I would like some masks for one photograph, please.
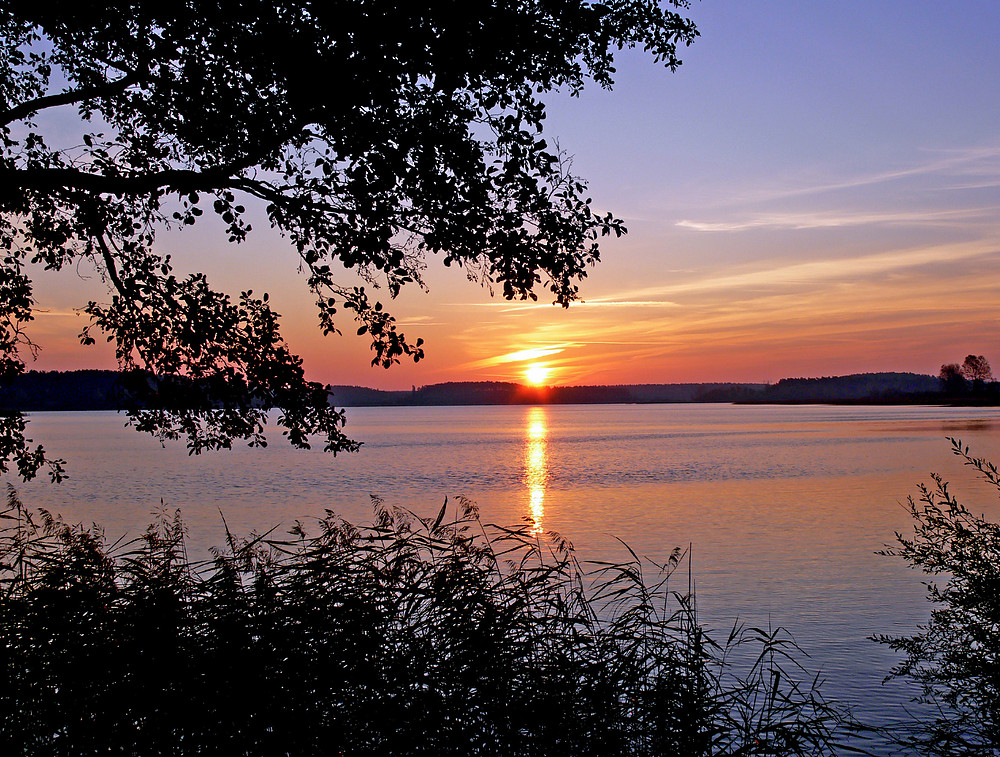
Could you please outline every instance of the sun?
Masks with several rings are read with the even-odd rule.
[[[533,364],[524,369],[524,374],[528,382],[537,386],[541,385],[549,375],[551,371],[549,367],[539,364]]]

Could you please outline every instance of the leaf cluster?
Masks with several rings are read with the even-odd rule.
[[[584,572],[566,541],[554,535],[539,540],[530,524],[510,529],[482,524],[470,502],[462,501],[453,521],[445,503],[436,519],[422,519],[377,504],[374,522],[358,528],[329,513],[311,528],[298,523],[284,539],[267,534],[241,541],[227,532],[227,545],[204,564],[187,560],[180,517],[164,514],[139,540],[108,546],[99,528],[67,525],[45,513],[31,514],[11,491],[0,536],[0,749],[16,754],[236,754],[727,755],[832,754],[846,721],[810,684],[800,684],[794,650],[779,632],[735,631],[724,645],[715,644],[697,622],[692,595],[669,590],[681,553],[660,567],[634,556],[621,564],[601,563]],[[738,651],[751,660],[744,666],[730,662]]]

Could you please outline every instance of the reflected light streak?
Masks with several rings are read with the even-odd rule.
[[[528,493],[529,516],[534,524],[531,532],[537,535],[543,531],[542,521],[544,516],[544,500],[546,487],[549,475],[547,457],[547,417],[545,407],[534,407],[528,412],[525,434],[526,441],[525,458],[525,481]]]

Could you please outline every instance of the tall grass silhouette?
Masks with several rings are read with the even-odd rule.
[[[138,540],[110,545],[99,527],[71,526],[43,511],[30,511],[10,489],[0,535],[0,754],[256,754],[671,755],[777,755],[833,754],[852,730],[847,716],[820,696],[818,681],[804,675],[795,646],[779,631],[736,628],[718,643],[701,627],[680,550],[658,566],[626,549],[624,562],[580,564],[568,542],[552,534],[539,539],[530,525],[504,527],[482,523],[473,503],[463,500],[429,520],[376,503],[372,524],[357,527],[329,513],[308,528],[300,522],[282,539],[272,533],[239,540],[226,530],[226,545],[204,563],[188,560],[180,516],[161,515]]]

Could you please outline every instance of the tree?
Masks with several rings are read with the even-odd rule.
[[[981,355],[977,356],[971,354],[966,356],[961,369],[962,375],[966,380],[976,383],[980,386],[985,383],[993,380],[993,376],[990,365],[986,358]]]
[[[564,307],[577,297],[577,283],[599,258],[598,238],[626,231],[620,219],[592,210],[584,182],[574,176],[564,155],[541,137],[545,108],[539,96],[560,88],[577,95],[588,79],[610,88],[615,50],[639,45],[670,70],[680,65],[676,50],[696,38],[695,26],[670,9],[687,7],[687,0],[524,0],[395,2],[391,0],[336,0],[326,3],[285,0],[190,0],[184,3],[41,3],[10,0],[0,8],[0,245],[0,375],[23,372],[25,355],[37,349],[24,332],[33,315],[29,263],[58,271],[83,262],[93,265],[109,287],[110,300],[85,305],[91,320],[80,339],[114,341],[120,367],[132,377],[130,423],[162,438],[185,437],[192,452],[230,446],[235,438],[263,445],[264,408],[276,407],[290,444],[305,448],[317,433],[332,453],[357,447],[342,433],[343,413],[332,408],[322,387],[305,380],[301,361],[284,342],[267,296],[244,291],[235,299],[212,288],[203,273],[178,274],[156,238],[160,230],[195,225],[207,210],[223,220],[229,242],[240,243],[252,231],[245,204],[262,202],[271,225],[287,238],[305,272],[324,334],[338,333],[337,308],[346,309],[371,341],[374,366],[423,357],[422,340],[409,341],[370,290],[383,286],[390,298],[419,279],[429,253],[512,299],[535,299],[542,286]],[[14,462],[27,479],[47,463],[56,477],[61,467],[24,438],[24,419],[12,415],[0,426],[0,470]],[[76,137],[46,126],[51,113],[75,115]],[[365,286],[339,284],[340,267],[359,273]]]
[[[955,393],[959,392],[963,389],[965,382],[963,375],[961,366],[956,363],[942,365],[940,370],[939,377],[942,384],[943,391],[950,393]]]

